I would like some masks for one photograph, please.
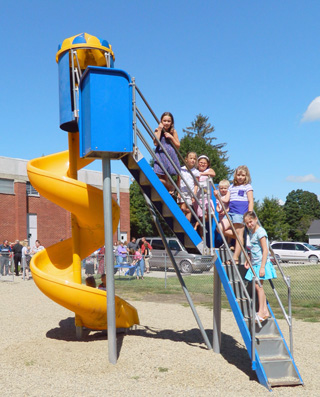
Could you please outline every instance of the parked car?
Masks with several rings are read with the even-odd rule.
[[[320,260],[320,249],[317,248],[307,243],[297,242],[274,242],[270,245],[273,250],[276,258],[284,262],[287,261],[309,261],[312,263],[318,263]]]
[[[179,268],[182,273],[185,273],[209,271],[214,265],[214,260],[213,256],[189,253],[179,240],[175,237],[167,237],[166,239],[173,255]],[[150,268],[164,269],[165,267],[169,268],[173,268],[170,258],[165,249],[162,239],[159,237],[145,237],[152,247],[150,261]],[[136,240],[139,244],[140,239]]]

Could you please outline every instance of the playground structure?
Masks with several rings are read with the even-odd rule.
[[[198,317],[178,267],[166,243],[159,220],[161,216],[187,249],[196,250],[203,255],[216,258],[215,265],[214,339],[213,344],[214,350],[219,352],[220,341],[219,296],[222,283],[252,362],[252,369],[256,371],[259,381],[269,389],[273,386],[304,384],[273,314],[264,326],[255,317],[255,293],[250,297],[237,266],[233,263],[227,267],[220,258],[225,255],[230,259],[230,251],[222,252],[217,257],[214,249],[212,233],[218,223],[215,214],[209,211],[209,226],[190,209],[204,230],[203,240],[198,234],[153,171],[141,150],[146,150],[154,157],[145,135],[137,128],[137,120],[153,140],[154,136],[148,122],[136,105],[136,94],[140,96],[154,118],[158,121],[152,110],[130,76],[125,72],[114,68],[114,54],[108,42],[84,33],[65,40],[58,52],[60,100],[60,128],[68,132],[70,150],[30,161],[28,165],[28,173],[30,181],[40,194],[71,212],[72,220],[72,238],[54,245],[39,253],[32,259],[31,268],[36,285],[51,299],[74,312],[77,330],[84,326],[95,329],[108,329],[108,340],[112,317],[109,311],[109,304],[114,293],[114,284],[107,284],[108,301],[105,292],[81,285],[81,260],[101,246],[106,245],[107,281],[113,282],[113,264],[111,248],[113,232],[117,229],[120,208],[112,200],[112,221],[106,210],[111,201],[105,202],[109,187],[102,192],[77,180],[77,171],[97,158],[102,158],[104,181],[108,180],[110,159],[121,160],[141,187],[143,194],[174,267],[184,292],[196,319],[207,347],[211,350],[211,345]],[[115,324],[117,328],[128,328],[140,322],[135,309],[121,298],[115,297]],[[209,184],[207,188],[209,196],[215,187]],[[211,225],[211,214],[216,224]],[[291,325],[291,313],[287,318]]]

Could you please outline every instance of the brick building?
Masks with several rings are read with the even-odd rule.
[[[0,242],[7,238],[11,243],[17,239],[22,240],[28,237],[31,246],[37,238],[46,247],[47,247],[59,241],[71,237],[71,226],[70,213],[40,195],[31,185],[28,179],[26,168],[27,160],[4,157],[0,156]],[[112,195],[115,200],[119,196],[121,209],[120,214],[120,222],[117,233],[113,236],[116,241],[119,235],[123,241],[130,239],[130,201],[129,188],[130,180],[129,176],[112,174]],[[78,179],[93,186],[102,189],[102,173],[98,171],[86,170],[80,170],[78,174]]]

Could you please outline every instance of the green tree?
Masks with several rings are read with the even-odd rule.
[[[135,180],[130,186],[130,232],[131,236],[137,237],[148,236],[152,236],[157,235],[154,224],[146,203],[140,189],[138,184]]]
[[[286,220],[290,227],[289,233],[289,237],[293,240],[303,241],[307,241],[306,233],[312,221],[320,218],[320,203],[318,199],[316,194],[298,189],[290,192],[286,198],[284,208],[286,216]]]
[[[227,152],[222,150],[225,147],[226,143],[217,144],[213,145],[211,142],[217,139],[216,137],[208,136],[214,132],[214,128],[208,121],[209,117],[198,114],[193,122],[191,122],[191,126],[183,130],[186,134],[180,141],[180,152],[183,158],[185,158],[188,152],[192,151],[196,152],[198,156],[204,154],[208,156],[211,162],[211,166],[216,172],[215,182],[218,182],[223,179],[228,179],[233,171],[226,165],[228,159]]]
[[[275,198],[269,198],[265,197],[260,205],[260,202],[255,203],[255,210],[258,217],[262,225],[266,230],[270,241],[274,240],[278,240],[282,241],[288,239],[289,226],[286,222],[286,215],[283,206],[279,205],[279,200]]]
[[[135,180],[130,186],[130,234],[137,238],[145,236],[158,236],[158,232],[153,220],[138,183]],[[161,218],[160,220],[161,225],[164,231],[167,236],[171,236],[172,232],[165,222]]]
[[[195,119],[195,120],[191,122],[191,126],[190,126],[185,129],[183,129],[183,132],[187,135],[185,136],[190,138],[197,137],[198,137],[203,140],[208,144],[211,145],[212,141],[216,139],[215,137],[210,137],[209,135],[213,133],[215,129],[208,121],[209,117],[207,116],[203,116],[202,114],[198,114]]]

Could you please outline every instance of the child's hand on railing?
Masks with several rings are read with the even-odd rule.
[[[249,269],[250,266],[249,265],[248,261],[245,261],[244,267],[246,268],[244,269]]]

